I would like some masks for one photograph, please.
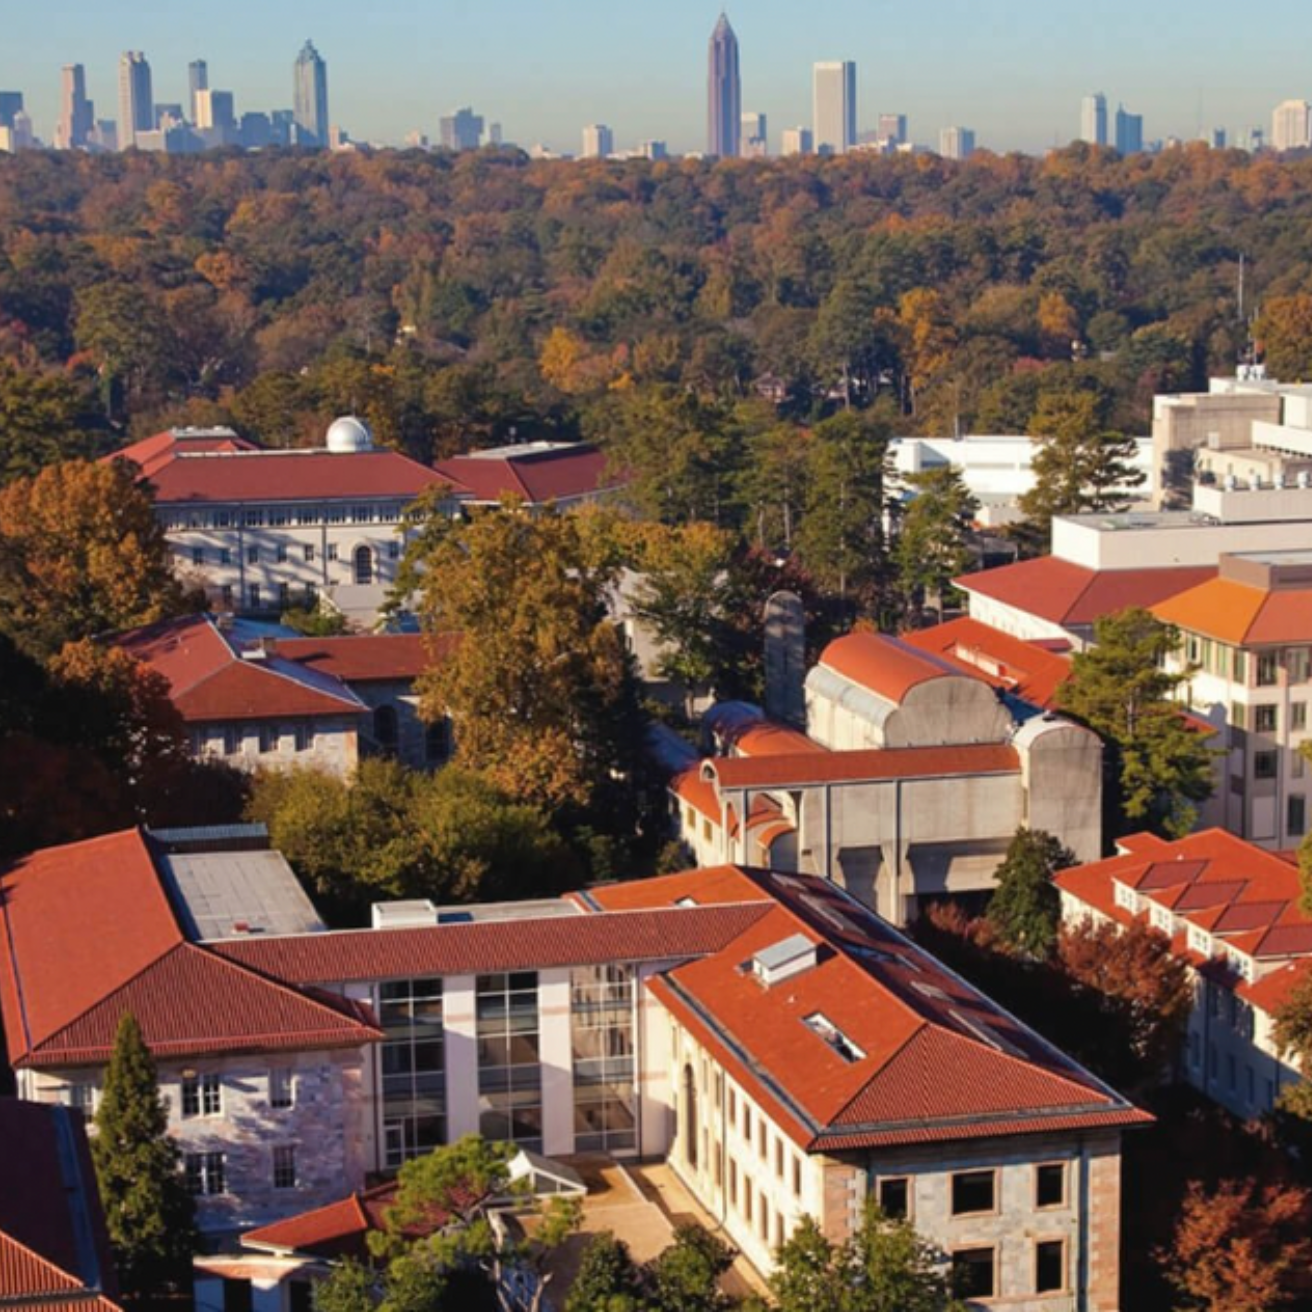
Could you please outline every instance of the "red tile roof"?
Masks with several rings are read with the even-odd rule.
[[[716,782],[720,790],[736,788],[798,787],[831,783],[873,782],[896,779],[951,777],[1020,773],[1019,756],[1013,747],[1003,744],[972,744],[955,746],[875,749],[748,758],[715,758],[701,762],[702,777]]]
[[[598,915],[556,916],[533,920],[530,933],[523,921],[481,921],[388,930],[364,930],[224,942],[213,945],[215,951],[271,977],[297,985],[340,983],[420,975],[467,974],[602,963],[673,960],[717,951],[767,910],[760,903]]]
[[[142,475],[148,478],[179,455],[218,453],[260,450],[257,446],[233,433],[217,431],[194,435],[168,430],[122,448],[101,459],[102,464],[122,459],[137,465]]]
[[[313,662],[292,660],[277,652],[260,660],[245,659],[208,616],[200,615],[168,620],[116,636],[113,641],[169,681],[171,701],[188,723],[355,716],[364,714],[367,708],[331,671],[319,671]]]
[[[1204,635],[1235,646],[1253,646],[1312,643],[1312,589],[1300,588],[1263,589],[1226,578],[1214,578],[1157,604],[1153,609],[1158,618],[1183,630]]]
[[[1068,654],[999,631],[969,617],[963,617],[926,629],[903,634],[903,640],[910,645],[947,661],[964,672],[986,680],[994,687],[1014,695],[1028,704],[1046,709],[1053,708],[1055,690],[1069,676],[1071,664]]]
[[[144,835],[137,829],[35,853],[15,863],[0,876],[0,1015],[12,1065],[93,1064],[107,1060],[121,1015],[129,1010],[138,1016],[148,1046],[161,1055],[357,1046],[377,1037],[378,1031],[348,1004],[299,994],[214,955],[208,948],[185,943]]]
[[[801,732],[786,726],[765,721],[761,721],[726,735],[726,742],[737,756],[756,758],[770,756],[824,753],[829,750]]]
[[[900,704],[910,690],[923,682],[946,677],[960,677],[961,672],[946,661],[914,648],[902,640],[885,634],[862,631],[849,634],[830,643],[820,657],[820,664],[889,701]]]
[[[811,1149],[1072,1128],[1139,1124],[1150,1120],[858,903],[822,879],[757,871],[715,872],[721,894],[744,881],[769,898],[769,910],[720,952],[674,967],[648,984],[653,993],[773,1115],[796,1142]],[[762,986],[748,965],[754,955],[799,933],[817,946],[817,963],[771,987]],[[679,875],[592,891],[600,905],[629,904],[645,893],[650,905],[665,905],[695,889],[696,875]],[[820,1013],[858,1052],[851,1060],[838,1053],[805,1022]]]
[[[374,634],[318,638],[278,639],[275,648],[277,655],[350,684],[380,681],[413,680],[455,647],[456,635]]]
[[[79,1114],[64,1108],[0,1098],[0,1301],[67,1294],[69,1300],[41,1298],[41,1306],[94,1308],[96,1312],[113,1312],[117,1281],[96,1186],[94,1169]]]
[[[342,501],[387,499],[408,503],[429,487],[446,482],[439,473],[397,452],[376,450],[349,454],[332,454],[322,451],[260,451],[219,455],[182,455],[157,468],[149,480],[159,505],[207,503],[279,503],[338,500]]]
[[[1114,901],[1118,882],[1257,960],[1312,955],[1312,919],[1300,907],[1301,884],[1297,869],[1279,854],[1268,852],[1225,831],[1213,828],[1170,843],[1159,840],[1146,846],[1137,838],[1123,844],[1132,850],[1105,860],[1060,872],[1055,879],[1061,891],[1106,916],[1128,924],[1133,915]]]
[[[1098,618],[1131,607],[1149,607],[1215,576],[1217,567],[1180,567],[1095,571],[1049,555],[962,576],[953,582],[967,593],[981,595],[1062,626],[1090,626]]]
[[[241,1238],[242,1247],[303,1253],[326,1259],[352,1258],[365,1262],[369,1256],[366,1237],[370,1229],[382,1229],[382,1209],[395,1201],[397,1187],[395,1183],[387,1183],[365,1193],[355,1192],[341,1200],[246,1232]]]
[[[454,484],[457,495],[477,503],[495,503],[505,496],[515,496],[532,505],[575,499],[622,486],[627,480],[607,469],[607,457],[594,446],[580,444],[547,450],[508,451],[504,454],[468,454],[437,462],[434,467],[438,474]]]

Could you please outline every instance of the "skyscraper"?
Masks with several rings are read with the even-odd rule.
[[[707,154],[718,157],[733,157],[740,153],[741,92],[738,42],[726,15],[722,12],[710,39],[708,62],[708,103]]]
[[[1102,146],[1108,145],[1108,120],[1106,98],[1103,93],[1095,93],[1084,97],[1082,102],[1080,140],[1093,145]]]
[[[200,125],[200,108],[199,97],[201,92],[209,89],[207,62],[201,58],[191,62],[188,67],[189,83],[190,109],[193,124]]]
[[[878,116],[877,139],[889,142],[894,145],[901,145],[908,141],[908,119],[905,114],[893,113],[883,113]]]
[[[137,133],[154,131],[155,123],[151,69],[143,53],[139,51],[126,51],[121,55],[119,67],[119,101],[118,148],[125,151],[135,145]]]
[[[1118,106],[1115,118],[1115,149],[1123,155],[1141,153],[1143,149],[1143,116],[1126,111],[1123,106]]]
[[[767,116],[764,112],[750,111],[742,113],[740,121],[740,152],[744,157],[763,158],[768,155],[768,137]]]
[[[780,142],[780,151],[783,156],[808,155],[812,153],[814,148],[812,132],[804,127],[798,126],[782,130]]]
[[[1271,143],[1273,150],[1282,151],[1305,148],[1312,145],[1312,110],[1307,101],[1291,99],[1281,103],[1273,113]]]
[[[956,126],[942,129],[940,133],[940,147],[939,154],[946,159],[960,161],[968,159],[975,151],[975,132],[968,128]]]
[[[24,111],[24,100],[23,93],[19,91],[0,91],[0,127],[13,129],[15,117]]]
[[[474,113],[470,107],[464,107],[440,118],[439,123],[439,136],[442,147],[454,151],[476,150],[480,147],[484,125],[483,117]]]
[[[613,132],[609,126],[602,124],[594,124],[583,127],[581,158],[606,158],[614,152]]]
[[[326,64],[308,38],[294,64],[294,119],[297,130],[297,144],[325,147],[328,143],[329,118]]]
[[[59,149],[76,149],[85,147],[94,126],[94,107],[85,94],[85,70],[81,64],[64,65],[61,74],[61,111],[55,137],[55,146]]]
[[[814,149],[819,153],[841,154],[849,150],[856,143],[856,64],[851,61],[817,62],[813,70],[813,123]]]

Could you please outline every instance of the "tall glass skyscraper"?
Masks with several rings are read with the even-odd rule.
[[[89,136],[94,127],[94,107],[86,95],[84,66],[79,63],[63,66],[61,77],[61,113],[56,132],[56,146],[61,149],[75,149],[85,147]]]
[[[741,114],[741,94],[738,41],[726,15],[722,13],[710,39],[708,69],[708,120],[707,153],[717,157],[737,156],[740,152]]]
[[[136,133],[154,131],[155,121],[151,68],[143,53],[139,51],[126,51],[121,55],[119,69],[119,103],[118,148],[125,151],[135,145]]]
[[[814,148],[819,153],[841,154],[851,149],[856,142],[856,64],[851,61],[816,62],[813,71],[813,116]]]
[[[200,93],[209,89],[207,62],[201,58],[191,62],[188,67],[190,104],[189,111],[193,124],[199,123],[200,111]]]
[[[329,123],[326,63],[318,53],[311,41],[307,40],[296,61],[294,68],[294,119],[298,132],[298,144],[324,147],[328,144]]]

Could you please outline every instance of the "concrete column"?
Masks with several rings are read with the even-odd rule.
[[[474,976],[449,976],[444,980],[443,1011],[445,1038],[445,1070],[447,1105],[447,1136],[449,1142],[455,1142],[463,1135],[479,1131],[478,1073]]]
[[[574,1148],[574,1127],[572,1050],[570,1020],[570,971],[566,968],[539,972],[539,1033],[543,1106],[544,1151],[549,1155],[564,1155],[572,1153]]]

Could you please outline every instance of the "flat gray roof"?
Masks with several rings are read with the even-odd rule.
[[[325,926],[281,853],[270,851],[171,854],[160,857],[162,871],[187,936],[194,940],[220,940],[262,935],[304,934],[324,931]]]

